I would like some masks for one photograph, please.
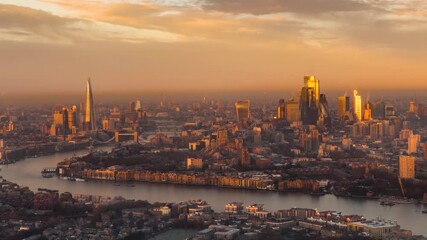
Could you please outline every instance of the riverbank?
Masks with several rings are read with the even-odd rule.
[[[3,159],[0,160],[0,165],[4,165],[13,164],[20,161],[27,159],[36,159],[44,156],[48,156],[59,153],[65,153],[78,151],[86,149],[92,145],[92,141],[82,141],[80,142],[67,142],[49,143],[37,145],[33,145],[25,147],[21,147],[8,150],[6,150]]]
[[[135,171],[121,171],[105,169],[106,170],[84,170],[80,175],[84,180],[108,181],[113,182],[118,184],[123,183],[129,184],[139,182],[166,184],[189,186],[210,187],[216,188],[241,189],[255,191],[266,191],[288,193],[302,193],[317,196],[321,196],[327,194],[332,194],[339,197],[358,199],[379,200],[382,202],[389,202],[395,204],[416,204],[421,203],[421,200],[409,199],[405,199],[394,196],[379,196],[371,195],[367,196],[344,194],[334,191],[319,190],[314,192],[303,189],[281,189],[269,179],[238,178],[234,178],[226,176],[214,176],[206,177],[202,175],[190,174],[192,175],[173,172],[157,172],[145,171],[141,172]]]
[[[135,184],[142,183],[150,184],[181,186],[185,188],[215,189],[221,189],[240,190],[263,193],[272,192],[282,194],[298,194],[307,195],[315,197],[321,197],[327,195],[332,195],[339,198],[347,199],[351,199],[358,200],[356,199],[371,201],[379,204],[385,206],[393,206],[399,204],[409,204],[416,205],[427,204],[427,202],[411,199],[406,199],[390,196],[355,196],[349,195],[339,194],[332,192],[311,192],[295,190],[284,191],[280,191],[276,189],[258,189],[244,188],[228,186],[217,186],[207,185],[189,184],[177,183],[161,181],[119,181],[109,180],[91,179],[89,180],[85,179],[85,182],[96,182],[113,183],[113,186],[118,187],[135,187]],[[63,178],[59,178],[63,180],[68,180]],[[384,204],[384,202],[388,203],[390,204]]]
[[[40,188],[56,189],[62,192],[75,192],[93,195],[122,196],[128,199],[147,200],[151,202],[160,202],[166,199],[171,202],[186,201],[190,198],[195,199],[203,199],[209,202],[215,211],[223,211],[225,205],[233,201],[251,203],[261,203],[267,205],[269,211],[276,211],[282,209],[295,207],[325,209],[333,209],[342,212],[359,214],[371,219],[379,217],[399,222],[403,228],[412,230],[414,234],[422,234],[427,236],[427,230],[424,224],[427,220],[427,214],[421,214],[427,207],[420,204],[410,204],[396,205],[392,207],[382,206],[376,201],[343,197],[337,197],[331,194],[327,194],[323,196],[313,196],[308,194],[236,189],[205,187],[191,187],[182,185],[136,182],[134,187],[128,187],[124,185],[116,187],[111,182],[101,181],[75,182],[62,180],[57,178],[42,178],[39,171],[47,166],[54,166],[65,158],[71,158],[75,153],[57,153],[49,156],[39,157],[37,161],[25,160],[12,165],[4,166],[1,174],[5,178],[23,186],[27,186],[34,191]],[[103,146],[97,149],[108,152],[112,146]],[[75,155],[81,155],[87,152],[82,150],[76,152]]]

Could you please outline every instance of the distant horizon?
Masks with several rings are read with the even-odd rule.
[[[140,91],[136,90],[130,91],[98,91],[93,87],[94,100],[95,105],[104,104],[124,104],[138,99],[145,103],[155,103],[165,99],[168,101],[178,101],[180,102],[202,100],[204,96],[208,99],[232,101],[248,99],[254,102],[263,102],[266,98],[268,102],[275,102],[282,98],[286,100],[292,97],[296,97],[298,89],[291,91],[282,90],[270,91],[204,91]],[[24,93],[0,94],[0,106],[13,105],[50,105],[73,104],[84,103],[85,90],[84,87],[81,91],[65,92]],[[358,89],[364,102],[367,99],[375,101],[383,99],[394,99],[401,98],[414,100],[427,101],[427,90],[370,90]],[[336,98],[347,93],[347,96],[352,96],[352,90],[343,90],[323,91],[321,87],[321,93],[325,94],[329,102],[336,102]]]
[[[95,91],[101,94],[107,94],[142,93],[198,93],[215,93],[252,92],[291,92],[295,93],[301,89],[303,85],[302,79],[299,85],[294,88],[287,87],[287,88],[270,87],[266,88],[260,87],[254,89],[242,87],[236,88],[193,88],[195,89],[187,88],[183,88],[173,89],[165,87],[166,88],[157,88],[149,89],[145,88],[137,89],[133,88],[125,89],[106,89],[104,88],[98,89],[97,82],[91,79],[94,91]],[[348,95],[353,95],[353,90],[357,90],[361,92],[366,92],[370,91],[375,92],[402,92],[400,91],[409,92],[427,92],[427,88],[397,88],[399,89],[391,88],[381,88],[359,87],[347,88],[343,87],[337,88],[327,88],[322,85],[322,81],[320,81],[320,92],[342,92],[343,94],[347,91]],[[85,91],[85,81],[81,81],[84,84],[80,84],[80,90],[76,89],[70,90],[64,90],[60,88],[53,88],[50,90],[16,90],[18,89],[8,90],[0,89],[0,96],[7,95],[27,95],[29,94],[34,95],[57,94],[63,94],[70,95],[80,94]]]

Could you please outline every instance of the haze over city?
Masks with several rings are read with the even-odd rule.
[[[0,77],[2,93],[18,93],[79,92],[88,76],[92,77],[98,92],[149,91],[227,91],[282,90],[288,92],[299,87],[301,76],[311,74],[317,75],[322,81],[322,88],[329,91],[359,89],[379,90],[426,89],[425,65],[427,61],[427,29],[426,2],[422,0],[389,0],[385,1],[359,0],[272,0],[267,3],[263,0],[184,0],[108,1],[71,1],[49,0],[22,1],[2,0],[0,4]]]

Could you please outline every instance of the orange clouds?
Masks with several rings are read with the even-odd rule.
[[[29,82],[37,80],[38,84],[32,90],[54,89],[60,87],[72,90],[76,87],[74,83],[90,76],[102,82],[98,87],[105,90],[114,89],[124,91],[128,89],[180,90],[191,89],[294,89],[300,86],[301,75],[316,74],[322,81],[322,86],[329,89],[346,88],[382,88],[386,87],[427,88],[423,73],[427,59],[423,53],[427,51],[426,6],[422,0],[409,0],[405,2],[397,0],[374,1],[332,0],[307,0],[295,2],[290,0],[210,1],[185,0],[181,1],[155,0],[133,3],[122,1],[71,1],[50,0],[31,2],[24,6],[0,5],[0,44],[2,69],[1,76],[4,88],[12,89],[17,80]]]

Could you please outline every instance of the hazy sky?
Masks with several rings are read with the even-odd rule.
[[[222,90],[295,90],[301,86],[303,75],[314,74],[321,80],[321,89],[427,89],[427,0],[172,0],[118,1],[96,0],[87,1],[67,0],[0,0],[0,93],[53,91],[59,92],[84,90],[86,77],[91,76],[94,89],[101,91],[154,91]]]

